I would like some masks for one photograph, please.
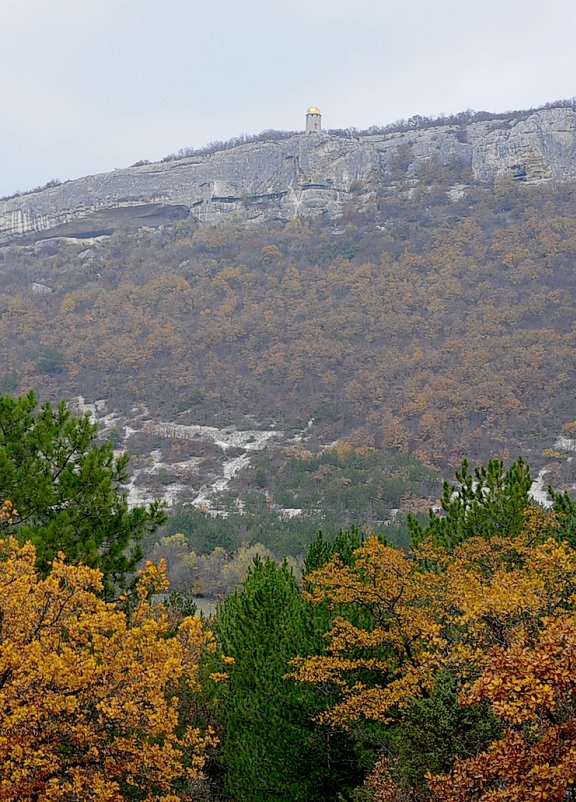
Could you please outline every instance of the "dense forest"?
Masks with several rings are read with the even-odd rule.
[[[398,151],[394,172],[367,206],[350,203],[339,221],[303,220],[251,228],[232,220],[212,229],[191,222],[84,242],[60,240],[0,248],[4,300],[0,312],[3,359],[0,390],[0,802],[47,800],[257,802],[565,802],[576,799],[576,650],[576,505],[565,492],[551,492],[549,509],[529,495],[534,477],[520,453],[562,489],[574,484],[572,457],[554,444],[561,434],[573,446],[575,385],[574,264],[576,250],[575,186],[501,181],[494,186],[477,185],[464,167],[422,161],[417,178],[405,174],[409,154]],[[217,498],[219,516],[200,506],[128,505],[125,488],[131,469],[122,451],[130,425],[100,433],[87,417],[76,417],[65,403],[38,405],[31,386],[42,399],[103,398],[128,421],[135,409],[148,408],[158,419],[185,425],[252,426],[312,434],[254,454],[250,464]],[[174,441],[173,458],[214,459],[215,447]],[[202,594],[220,601],[209,617],[196,614]],[[153,427],[133,441],[159,449]],[[168,487],[175,479],[164,463],[155,480]],[[456,468],[454,484],[439,482]]]
[[[105,397],[122,410],[142,401],[171,420],[187,410],[190,420],[220,424],[251,415],[262,425],[305,426],[310,417],[328,441],[345,438],[354,445],[410,450],[427,463],[456,466],[464,453],[477,460],[523,452],[538,461],[573,417],[574,377],[573,269],[576,235],[572,184],[531,186],[505,179],[495,187],[471,186],[456,195],[450,188],[470,178],[456,168],[423,161],[418,182],[405,178],[400,153],[394,181],[374,198],[372,211],[356,213],[353,202],[337,227],[321,221],[297,221],[276,227],[244,228],[231,223],[215,228],[199,228],[188,222],[133,237],[121,233],[88,246],[63,242],[1,249],[0,267],[5,293],[0,319],[4,350],[3,391],[22,391],[32,386],[44,397]]]
[[[39,407],[31,395],[0,398],[0,461],[3,475],[0,537],[0,799],[10,802],[45,800],[256,802],[465,802],[512,802],[516,800],[564,802],[574,799],[576,704],[574,662],[576,658],[576,503],[565,493],[552,493],[553,508],[546,509],[530,500],[532,475],[522,458],[506,466],[496,458],[472,470],[464,460],[453,485],[445,481],[440,509],[424,521],[409,518],[410,541],[404,550],[388,544],[384,536],[363,536],[353,527],[328,540],[320,533],[309,547],[300,584],[288,564],[256,555],[244,580],[208,621],[196,615],[191,592],[168,587],[163,560],[133,572],[143,537],[163,522],[158,505],[128,510],[122,487],[125,459],[114,457],[111,443],[98,444],[96,426],[72,415],[65,405]]]

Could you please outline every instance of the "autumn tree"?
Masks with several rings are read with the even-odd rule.
[[[576,590],[576,554],[560,536],[557,515],[532,504],[525,509],[522,530],[496,533],[489,537],[468,537],[456,544],[438,545],[430,535],[408,555],[370,538],[356,551],[350,565],[335,558],[307,576],[310,601],[330,606],[334,613],[326,653],[301,657],[293,662],[298,680],[335,692],[338,701],[319,716],[321,721],[352,728],[361,720],[380,722],[388,727],[390,758],[380,769],[382,800],[402,799],[409,793],[427,793],[423,779],[427,771],[449,771],[457,757],[473,760],[495,741],[507,721],[488,693],[473,685],[496,657],[522,645],[536,642],[551,616],[570,612]],[[542,694],[549,699],[546,663],[541,662],[541,679],[532,686],[535,704]],[[417,742],[426,744],[421,762],[414,762],[410,748]],[[457,731],[448,736],[445,723],[451,718]],[[364,610],[365,618],[358,621],[357,608]],[[493,671],[494,688],[498,688],[498,674]],[[446,685],[446,676],[454,678],[454,686]],[[571,672],[569,660],[560,670]],[[418,738],[409,735],[418,725]],[[485,709],[467,707],[468,701]],[[430,726],[436,716],[437,726]]]
[[[478,702],[489,703],[505,725],[504,733],[486,749],[466,759],[457,760],[450,773],[430,778],[432,797],[436,802],[459,802],[470,799],[489,802],[509,802],[520,799],[524,802],[567,802],[576,799],[575,777],[576,773],[576,615],[572,611],[546,617],[535,637],[523,636],[507,647],[495,646],[488,654],[481,676],[473,683],[462,690],[461,701],[465,708]]]
[[[196,617],[182,618],[176,627],[162,607],[149,603],[150,594],[165,587],[162,571],[149,564],[141,575],[130,617],[115,604],[102,600],[102,571],[68,564],[60,554],[54,561],[46,578],[38,573],[33,544],[20,545],[12,536],[0,541],[0,799],[4,802],[33,802],[55,800],[110,802],[129,800],[176,802],[189,798],[189,785],[200,777],[207,748],[215,739],[186,723],[186,698],[196,690],[200,653],[205,649],[214,649],[214,638]]]
[[[166,518],[159,503],[129,509],[122,484],[127,478],[127,455],[114,458],[112,443],[97,444],[97,427],[86,417],[75,417],[64,402],[54,408],[48,402],[39,409],[35,395],[31,392],[16,399],[8,396],[0,397],[0,499],[11,499],[19,513],[8,530],[22,542],[32,540],[37,550],[37,569],[44,575],[58,553],[63,551],[70,563],[80,563],[103,570],[105,592],[112,593],[114,587],[125,585],[142,556],[139,543],[144,533],[152,531]]]
[[[429,161],[427,177],[414,193],[398,185],[383,185],[377,199],[381,229],[369,212],[353,216],[335,235],[330,220],[294,221],[284,227],[244,228],[229,222],[214,229],[183,221],[170,230],[116,236],[87,250],[82,244],[59,243],[49,265],[30,250],[16,249],[5,256],[4,295],[0,326],[7,383],[4,389],[33,386],[45,394],[107,396],[117,409],[129,410],[136,394],[144,399],[153,413],[173,413],[190,394],[190,381],[205,401],[196,405],[202,422],[216,423],[223,412],[240,420],[244,412],[298,427],[313,416],[331,442],[359,428],[394,447],[417,448],[427,459],[452,465],[466,453],[478,460],[518,447],[539,448],[554,441],[562,423],[572,420],[575,387],[572,335],[575,288],[573,273],[576,233],[571,182],[509,186],[505,191],[463,179],[466,189],[459,200],[453,196],[454,172]],[[64,356],[64,371],[44,373],[41,355],[54,347]],[[30,295],[24,279],[33,273],[55,288],[51,295]]]

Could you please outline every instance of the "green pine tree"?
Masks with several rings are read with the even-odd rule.
[[[322,634],[326,624],[322,610],[318,616],[302,597],[293,575],[286,565],[277,566],[271,561],[256,561],[241,590],[234,593],[220,608],[215,627],[223,653],[236,660],[229,672],[229,680],[218,687],[217,709],[226,792],[236,802],[329,802],[358,783],[360,777],[353,745],[349,736],[317,723],[313,720],[330,702],[321,691],[296,683],[285,677],[290,668],[289,661],[298,654],[313,653],[323,646]]]
[[[139,543],[144,533],[156,529],[166,517],[159,502],[129,510],[122,484],[126,479],[127,454],[115,459],[111,443],[96,444],[97,428],[87,417],[75,417],[64,403],[55,408],[46,403],[39,410],[35,395],[31,392],[19,398],[0,397],[0,501],[10,499],[18,511],[16,521],[6,529],[22,541],[31,540],[37,548],[39,571],[45,574],[57,553],[63,551],[69,561],[102,569],[104,574],[107,596],[126,584],[142,556]]]
[[[490,460],[487,465],[476,468],[470,473],[467,460],[463,460],[461,470],[456,473],[457,486],[444,481],[441,503],[442,515],[431,509],[427,523],[422,525],[414,515],[408,515],[408,525],[413,543],[418,543],[430,535],[436,544],[452,548],[460,542],[472,536],[490,537],[494,535],[519,533],[524,524],[524,514],[528,505],[532,503],[529,493],[532,483],[529,466],[519,457],[506,471],[502,461],[497,459]]]
[[[456,758],[474,757],[488,747],[490,743],[501,735],[501,725],[487,702],[466,706],[459,704],[456,680],[448,673],[439,673],[431,693],[411,702],[401,723],[392,729],[389,743],[390,768],[396,781],[405,792],[407,799],[427,799],[429,795],[425,779],[427,773],[437,774],[448,773],[452,768]]]
[[[556,516],[559,523],[559,538],[568,542],[573,548],[576,547],[576,502],[566,491],[562,493],[556,492],[552,487],[548,487],[548,492],[553,502],[552,508]]]
[[[318,532],[316,538],[308,548],[304,564],[304,575],[310,573],[326,564],[336,553],[345,564],[351,564],[354,551],[362,545],[363,537],[357,527],[353,526],[345,530],[340,530],[333,540],[327,540],[322,531]]]

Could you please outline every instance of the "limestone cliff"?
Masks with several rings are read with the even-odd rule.
[[[406,176],[416,178],[419,166],[429,158],[446,165],[456,163],[469,167],[475,180],[487,183],[504,174],[529,183],[576,178],[576,110],[562,107],[467,124],[441,125],[362,136],[339,136],[322,133],[297,135],[288,139],[253,143],[194,157],[144,165],[86,177],[0,202],[0,244],[23,238],[30,240],[59,235],[84,236],[107,233],[123,225],[155,225],[192,214],[200,222],[213,223],[234,214],[245,220],[271,220],[323,214],[336,218],[352,192],[359,201],[370,199],[381,186],[392,182],[395,167],[402,159]]]

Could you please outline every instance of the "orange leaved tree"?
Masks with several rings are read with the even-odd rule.
[[[150,593],[164,587],[163,569],[147,564],[137,589],[137,601],[129,616],[116,605],[101,599],[102,577],[98,570],[68,565],[60,554],[45,580],[37,575],[34,547],[9,537],[0,542],[0,802],[26,802],[55,800],[113,802],[128,799],[171,802],[189,798],[186,788],[201,774],[205,750],[214,739],[210,732],[202,734],[183,720],[184,700],[196,686],[200,651],[214,648],[213,637],[196,617],[185,618],[175,627],[162,607],[149,603]]]
[[[472,800],[491,802],[568,802],[576,799],[576,617],[572,612],[547,617],[536,639],[521,637],[506,648],[495,646],[487,656],[482,674],[476,682],[462,691],[461,701],[464,705],[486,700],[506,725],[502,737],[494,741],[488,749],[475,756],[457,760],[450,774],[430,778],[432,797],[437,802],[465,802]]]
[[[576,551],[559,539],[556,515],[532,505],[526,509],[523,529],[515,534],[468,538],[450,550],[427,538],[408,555],[371,538],[355,552],[351,566],[334,559],[307,577],[310,600],[331,606],[333,617],[327,654],[297,659],[294,674],[300,681],[329,686],[340,694],[339,702],[322,718],[349,728],[363,719],[380,722],[392,732],[387,759],[379,763],[376,800],[426,798],[425,773],[443,775],[431,782],[438,801],[545,799],[547,796],[497,795],[514,784],[513,774],[525,778],[527,764],[547,777],[569,777],[576,765],[576,713],[571,694],[576,655],[570,651],[576,623],[572,609],[576,594]],[[427,715],[471,726],[468,741],[452,731],[445,734],[455,744],[452,753],[443,753],[436,742],[416,773],[401,769],[395,747],[414,724],[414,712],[421,704],[420,730],[411,744],[420,749],[426,740]],[[466,710],[472,704],[484,704],[484,713],[471,724]],[[446,676],[453,687],[453,701],[442,699],[438,689],[447,686]],[[486,771],[486,785],[479,785],[478,774]],[[490,792],[485,796],[475,794],[480,786]],[[460,780],[447,774],[453,767]],[[549,790],[552,780],[538,786]],[[433,705],[444,705],[440,715]],[[502,766],[506,759],[510,777]]]

